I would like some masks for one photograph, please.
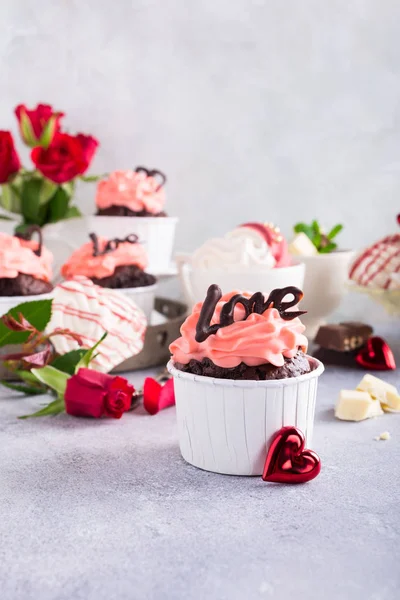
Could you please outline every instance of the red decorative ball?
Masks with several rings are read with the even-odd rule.
[[[281,428],[274,436],[268,451],[263,472],[262,479],[267,482],[288,483],[305,483],[317,477],[321,469],[321,462],[319,456],[311,450],[305,449],[305,438],[303,433],[295,427],[290,426]]]

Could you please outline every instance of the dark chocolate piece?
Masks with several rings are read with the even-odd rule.
[[[327,366],[331,365],[334,366],[339,366],[353,368],[359,368],[359,366],[355,359],[359,353],[360,349],[351,350],[346,352],[323,348],[319,348],[311,355],[316,358],[322,362]]]
[[[116,250],[120,244],[128,242],[133,244],[138,243],[138,236],[135,234],[131,234],[127,236],[123,239],[116,238],[109,240],[103,250],[104,251],[100,251],[98,241],[98,236],[94,233],[90,233],[89,237],[90,237],[93,243],[93,257],[101,256]]]
[[[187,364],[175,363],[175,367],[181,371],[188,372],[193,374],[224,379],[243,380],[268,380],[285,379],[298,376],[310,372],[311,368],[308,359],[300,349],[292,359],[285,358],[284,366],[277,367],[269,363],[251,367],[242,362],[237,367],[231,368],[225,368],[217,366],[209,358],[204,358],[201,362],[193,359]]]
[[[280,289],[273,290],[265,302],[262,292],[255,292],[250,298],[237,294],[232,297],[222,308],[220,318],[220,323],[211,325],[211,321],[217,304],[222,297],[222,293],[218,285],[214,284],[208,288],[207,295],[202,307],[196,327],[196,333],[195,338],[198,343],[203,342],[208,336],[216,333],[221,327],[225,327],[234,323],[234,311],[237,304],[242,305],[245,311],[245,320],[252,313],[262,314],[266,310],[272,306],[277,309],[281,317],[285,320],[291,320],[305,313],[306,311],[286,311],[300,302],[303,296],[303,292],[294,286],[290,286]],[[283,299],[288,295],[293,295],[293,300],[284,302]]]
[[[343,322],[343,323],[320,326],[314,342],[323,348],[343,352],[348,352],[359,348],[364,345],[373,332],[373,329],[369,325],[358,322]]]
[[[150,170],[145,167],[141,166],[137,166],[139,167],[136,167],[135,172],[139,173],[140,172],[144,172],[148,177],[152,177],[156,178],[157,176],[161,178],[161,181],[156,190],[158,192],[165,184],[167,180],[167,178],[165,174],[159,170],[158,169],[154,169]]]

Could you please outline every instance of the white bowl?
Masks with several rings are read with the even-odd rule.
[[[147,252],[149,261],[146,271],[155,275],[161,275],[170,271],[173,246],[176,226],[179,218],[173,217],[146,217],[100,216],[96,215],[87,217],[87,233],[93,232],[100,236],[110,238],[123,238],[133,233],[138,236],[139,242],[143,244]]]
[[[0,316],[7,314],[10,310],[20,304],[29,302],[33,301],[51,299],[53,298],[53,292],[35,295],[17,296],[0,296]]]
[[[191,255],[179,254],[176,258],[179,274],[186,300],[189,306],[193,307],[196,303],[204,300],[208,287],[212,284],[218,284],[224,293],[236,290],[255,292],[260,291],[267,295],[274,289],[293,286],[303,289],[305,265],[299,263],[288,267],[276,268],[268,270],[253,270],[239,269],[235,271],[227,271],[223,269],[205,269],[193,268],[191,264]]]
[[[150,324],[151,316],[153,310],[156,291],[158,286],[156,282],[155,284],[147,286],[132,288],[119,288],[115,291],[118,291],[130,297],[136,304],[144,313],[146,317],[148,325]]]
[[[313,370],[307,374],[287,379],[263,381],[229,380],[199,376],[183,372],[175,368],[171,360],[166,367],[174,378],[174,384],[180,448],[183,458],[189,463],[202,469],[219,473],[235,475],[261,475],[272,436],[283,426],[294,426],[300,429],[305,435],[307,447],[311,447],[318,378],[324,370],[323,364],[315,358],[307,357]]]
[[[308,339],[313,339],[321,325],[325,324],[327,319],[339,306],[343,297],[346,292],[346,284],[348,280],[348,275],[349,265],[354,254],[354,251],[338,251],[333,253],[304,257],[297,257],[305,264],[304,295],[304,299],[301,304],[301,308],[308,311],[301,319],[307,328],[306,332]]]

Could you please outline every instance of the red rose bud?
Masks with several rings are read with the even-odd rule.
[[[0,184],[6,183],[12,175],[19,171],[21,164],[17,153],[14,146],[14,142],[11,133],[7,131],[0,131]]]
[[[68,379],[65,394],[65,408],[67,413],[74,416],[87,416],[98,418],[103,416],[116,418],[120,418],[124,412],[130,409],[133,394],[135,390],[133,386],[124,378],[117,376],[116,377],[86,368],[82,368],[74,375]]]
[[[15,110],[19,125],[21,136],[24,142],[29,146],[33,147],[38,145],[46,147],[50,144],[53,139],[55,134],[60,130],[60,120],[65,114],[61,112],[54,112],[50,105],[42,104],[38,104],[35,109],[30,110],[24,105],[18,105]]]
[[[55,183],[60,184],[67,182],[84,173],[88,168],[98,145],[98,141],[93,137],[80,134],[76,136],[72,136],[62,133],[57,133],[52,142],[48,148],[37,147],[32,150],[31,156],[32,160],[36,167],[44,176]]]

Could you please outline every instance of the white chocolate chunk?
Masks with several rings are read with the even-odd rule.
[[[391,439],[391,435],[390,432],[386,431],[384,432],[382,432],[378,437],[377,435],[374,439],[377,441],[382,440],[389,440]]]
[[[386,407],[386,412],[400,412],[400,395],[391,391],[387,391],[386,396],[386,401],[383,406],[384,411]]]
[[[350,421],[359,421],[383,414],[379,402],[372,399],[368,392],[352,390],[341,390],[338,399],[335,410],[335,415],[338,419]]]
[[[297,234],[289,245],[288,249],[291,254],[295,256],[310,256],[317,255],[318,253],[317,249],[305,233],[302,232]]]
[[[357,386],[357,390],[369,392],[373,399],[379,400],[383,404],[395,409],[398,404],[395,398],[399,396],[397,390],[394,385],[389,384],[375,376],[368,374],[366,374]],[[391,400],[388,401],[388,395],[390,395]],[[394,406],[391,405],[392,402]]]

